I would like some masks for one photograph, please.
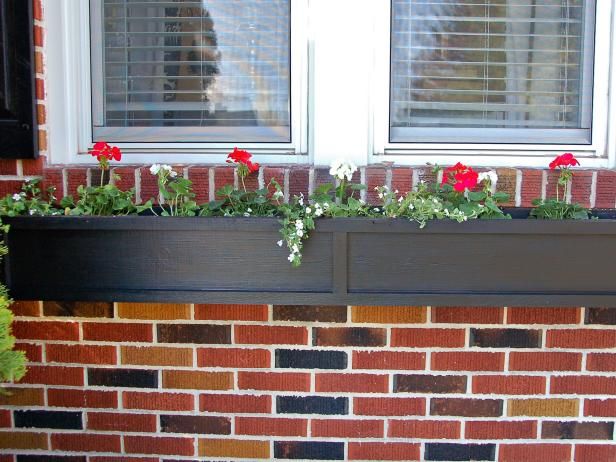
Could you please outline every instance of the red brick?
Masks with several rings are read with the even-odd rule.
[[[84,340],[114,342],[153,342],[153,329],[151,324],[119,323],[91,323],[85,322],[82,327]]]
[[[10,309],[15,316],[34,317],[41,317],[41,309],[40,302],[36,301],[15,301],[11,304]]]
[[[220,348],[201,348],[197,350],[197,363],[199,367],[216,367],[239,368],[269,368],[271,364],[270,351],[259,349]]]
[[[353,351],[353,369],[372,369],[395,370],[423,370],[425,367],[426,357],[425,353],[409,352],[377,351]]]
[[[592,183],[593,171],[576,171],[573,176],[571,188],[571,202],[580,204],[584,207],[591,207],[590,198]]]
[[[43,47],[44,45],[44,30],[41,26],[35,25],[34,28],[34,45],[38,47]]]
[[[609,417],[616,417],[616,399],[586,399],[584,405],[584,416]]]
[[[193,191],[196,195],[194,200],[199,204],[207,203],[210,200],[209,195],[209,168],[207,167],[195,166],[197,167],[189,167],[188,172],[188,178],[193,184]]]
[[[135,167],[116,167],[112,169],[113,174],[119,176],[119,180],[117,177],[114,179],[114,183],[117,187],[123,191],[129,191],[130,189],[135,187]]]
[[[446,348],[463,347],[465,340],[465,331],[462,329],[407,329],[393,328],[391,331],[391,346],[396,347],[417,347],[421,348],[438,347]]]
[[[29,366],[26,375],[21,381],[23,383],[57,385],[80,386],[84,386],[84,369],[80,367],[67,367],[45,366]]]
[[[388,391],[389,375],[364,374],[322,373],[317,373],[315,385],[317,392],[347,392],[380,393],[385,393]]]
[[[533,199],[540,199],[542,194],[542,178],[543,172],[540,170],[523,169],[522,172],[521,197],[521,207],[531,207]]]
[[[154,458],[150,457],[132,457],[102,456],[89,456],[89,462],[158,462],[161,460],[157,457]]]
[[[16,175],[17,173],[17,165],[15,160],[13,159],[0,159],[0,175]]]
[[[483,324],[502,324],[504,309],[499,307],[432,307],[431,318],[432,322],[439,323]]]
[[[367,167],[365,175],[366,175],[366,183],[367,187],[366,194],[367,203],[375,205],[381,205],[383,201],[378,196],[378,194],[375,188],[380,187],[386,185],[386,172],[385,168],[379,167]]]
[[[41,78],[36,78],[35,81],[35,91],[36,99],[39,100],[44,100],[45,98],[45,83],[43,79]]]
[[[79,340],[79,327],[78,323],[70,322],[46,321],[15,321],[13,324],[13,332],[16,338],[21,339],[50,340],[64,340],[75,341]]]
[[[393,168],[392,171],[391,190],[394,191],[398,190],[397,196],[405,195],[412,190],[413,169],[409,168],[403,167],[399,167],[397,168]]]
[[[289,391],[310,391],[310,385],[311,381],[309,373],[275,373],[253,372],[244,372],[240,371],[238,374],[238,383],[239,389],[258,390]]]
[[[45,190],[50,187],[55,187],[57,191],[57,196],[60,197],[66,195],[63,186],[63,168],[45,168],[43,173],[44,175],[42,185],[42,189]]]
[[[55,450],[77,452],[102,452],[121,453],[120,435],[112,435],[87,433],[69,433],[65,434],[59,433],[51,433],[51,447]]]
[[[372,461],[399,460],[420,460],[420,444],[404,443],[377,443],[349,442],[348,449],[348,456],[349,460],[368,460]]]
[[[560,173],[556,171],[552,171],[548,170],[547,173],[546,198],[547,199],[556,198],[556,188],[558,180]],[[564,188],[561,186],[559,186],[558,195],[558,199],[562,200],[564,196]]]
[[[391,416],[425,415],[426,411],[426,401],[422,398],[354,398],[353,403],[354,415]]]
[[[190,411],[194,410],[194,399],[193,395],[182,393],[167,393],[145,392],[123,392],[123,407],[129,409],[163,410],[168,411]]]
[[[117,392],[113,391],[84,390],[78,389],[55,389],[49,388],[47,391],[48,406],[53,407],[80,408],[118,408]]]
[[[509,359],[509,371],[576,371],[581,370],[581,365],[582,357],[581,353],[567,353],[555,352],[551,353],[541,352],[511,352]]]
[[[42,362],[42,345],[33,344],[29,343],[25,343],[17,342],[15,345],[15,351],[25,351],[28,362],[33,363],[38,362],[38,363]]]
[[[565,444],[532,444],[527,443],[523,444],[500,444],[499,462],[547,462],[569,462],[571,459],[571,445]]]
[[[434,352],[431,357],[431,369],[443,371],[447,370],[454,371],[500,371],[504,370],[504,365],[505,353],[473,352]]]
[[[280,186],[284,191],[284,177],[285,169],[281,167],[263,167],[263,175],[264,187],[268,187],[271,181],[275,180]],[[276,190],[272,184],[268,189],[270,198],[272,193]],[[282,198],[278,200],[282,203]]]
[[[306,166],[300,166],[298,167],[292,167],[289,172],[289,198],[291,201],[295,195],[299,197],[302,193],[307,199],[309,191],[309,168]]]
[[[461,427],[460,422],[450,421],[398,420],[390,420],[389,424],[388,437],[423,439],[460,439]]]
[[[199,398],[199,411],[204,412],[235,413],[270,413],[272,409],[272,405],[271,396],[264,395],[260,396],[244,395],[216,394],[202,394]]]
[[[80,185],[86,186],[87,182],[87,168],[66,168],[67,188],[67,195],[73,195],[76,200],[78,198],[77,189]]]
[[[234,167],[224,167],[214,167],[214,178],[215,182],[214,187],[215,192],[227,185],[234,185]]]
[[[311,437],[327,437],[350,438],[383,438],[384,434],[384,420],[346,420],[338,419],[318,420],[311,421]]]
[[[616,330],[582,329],[571,329],[567,330],[549,330],[547,333],[547,346],[553,348],[594,348],[599,349],[616,348]]]
[[[612,208],[616,207],[616,171],[610,170],[599,170],[597,174],[596,200],[595,207],[600,208]]]
[[[197,304],[195,307],[195,319],[200,320],[218,320],[241,321],[268,321],[268,305],[255,305],[205,304]]]
[[[465,432],[465,439],[495,440],[506,439],[536,439],[537,435],[537,422],[533,421],[475,421],[466,423]]]
[[[552,377],[550,384],[550,392],[553,394],[581,394],[586,395],[591,394],[612,395],[616,394],[616,377],[581,376],[566,376],[562,377]]]
[[[616,354],[602,353],[594,353],[588,355],[587,360],[586,366],[586,370],[591,371],[595,371],[616,372]]]
[[[124,436],[124,449],[127,453],[144,454],[178,455],[183,456],[192,456],[195,454],[194,439],[186,437],[158,437],[136,436]]]
[[[159,193],[158,185],[156,176],[151,174],[148,167],[144,167],[139,169],[140,179],[140,196],[141,202],[146,202],[151,199],[153,200],[153,203],[158,203]]]
[[[543,308],[521,307],[508,307],[507,324],[579,324],[581,317],[581,308]]]
[[[3,428],[8,428],[12,427],[12,425],[11,412],[7,410],[0,410],[0,427]]]
[[[26,159],[22,160],[22,169],[24,175],[33,176],[41,176],[43,175],[46,162],[46,156],[40,156],[36,159]],[[39,124],[44,124],[46,120],[45,106],[39,104],[37,107],[37,115]],[[41,188],[42,190],[46,190],[46,188]]]
[[[307,431],[308,421],[304,419],[268,418],[260,417],[235,417],[235,433],[238,435],[252,435],[259,436],[263,435],[270,436],[307,436]]]
[[[49,344],[46,347],[46,360],[50,362],[88,364],[116,364],[116,348],[113,346],[74,345]]]
[[[473,393],[480,394],[526,395],[541,394],[545,394],[546,390],[546,377],[524,376],[515,375],[511,376],[482,375],[473,377],[473,382],[472,387]]]
[[[575,447],[575,453],[574,460],[577,462],[616,462],[616,446],[612,444],[611,445],[601,444],[603,445],[595,444],[592,445],[588,444],[577,444]]]
[[[43,21],[43,15],[42,0],[34,0],[33,3],[33,16],[35,20]]]
[[[87,412],[87,428],[95,430],[106,431],[131,432],[157,432],[157,416],[153,414],[139,414],[117,413],[105,413]]]
[[[307,328],[303,327],[279,326],[265,326],[245,325],[243,326],[235,326],[235,337],[234,339],[236,344],[291,344],[306,345],[308,341],[308,333]]]

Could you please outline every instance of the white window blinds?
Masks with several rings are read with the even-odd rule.
[[[594,0],[392,0],[391,92],[390,97],[390,142],[456,142],[590,144],[594,23]]]
[[[93,111],[93,134],[95,140],[154,142],[290,142],[290,0],[91,0]]]

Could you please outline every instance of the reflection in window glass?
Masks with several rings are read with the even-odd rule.
[[[391,128],[449,128],[454,140],[467,129],[509,129],[576,130],[575,135],[582,135],[581,130],[590,128],[590,94],[592,86],[592,68],[584,63],[585,53],[592,53],[592,18],[588,18],[593,1],[567,0],[392,0]],[[484,139],[492,136],[494,142],[509,141],[506,132],[487,130],[478,135]],[[422,141],[431,141],[430,137],[416,131]],[[403,138],[405,130],[393,131]],[[432,140],[438,135],[432,129]]]
[[[94,137],[114,141],[151,141],[153,136],[159,141],[290,141],[290,71],[289,64],[290,16],[288,0],[208,0],[200,1],[178,0],[101,0],[92,0],[91,6],[98,2],[98,19],[94,13],[92,21],[99,21],[98,28],[102,37],[93,37],[93,56],[100,56],[102,63],[93,64],[93,73],[102,73],[99,89],[94,75]],[[102,53],[94,53],[94,47],[102,47]]]

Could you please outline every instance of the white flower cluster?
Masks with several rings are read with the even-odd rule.
[[[150,168],[150,173],[153,175],[158,175],[161,170],[164,171],[168,172],[169,176],[173,178],[177,176],[177,172],[174,171],[170,165],[164,164],[153,164]]]
[[[345,180],[351,181],[354,173],[357,171],[357,166],[350,162],[338,159],[331,163],[329,173],[336,178],[340,180]]]
[[[20,201],[22,199],[22,195],[20,194],[13,194],[12,198],[13,198],[14,201]]]
[[[491,185],[495,186],[496,185],[498,180],[498,176],[496,172],[491,170],[491,171],[486,172],[482,172],[478,174],[478,183],[480,183],[486,180],[490,181]]]

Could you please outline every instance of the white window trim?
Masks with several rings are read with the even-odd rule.
[[[614,72],[610,70],[616,63],[610,60],[616,57],[611,45],[614,38],[614,0],[598,0],[596,13],[594,75],[592,125],[592,145],[494,144],[414,143],[389,143],[389,94],[390,26],[391,2],[387,0],[379,4],[380,8],[374,8],[373,14],[376,22],[375,42],[379,51],[375,53],[374,100],[374,141],[370,163],[391,162],[402,165],[431,163],[445,165],[452,164],[463,159],[470,164],[480,166],[513,166],[546,167],[546,159],[565,152],[571,152],[584,159],[582,163],[584,167],[595,168],[616,166],[615,146],[616,138],[611,129],[608,135],[608,126],[613,128],[616,121],[615,114],[609,114],[608,100],[616,98],[609,91],[609,82],[616,83]]]
[[[89,2],[84,0],[45,0],[47,104],[49,139],[49,162],[53,164],[95,164],[87,149],[92,146],[92,133]],[[307,30],[308,0],[292,0],[291,33],[291,119],[292,143],[241,143],[241,147],[258,155],[260,163],[305,163],[309,162],[308,149],[308,75]],[[115,143],[124,151],[123,163],[150,163],[154,162],[183,163],[223,163],[235,143]]]
[[[598,0],[596,34],[597,40],[594,77],[593,112],[593,144],[588,146],[487,144],[388,144],[389,99],[390,0],[290,0],[292,4],[292,127],[294,143],[285,146],[241,143],[241,147],[251,150],[261,163],[286,164],[309,163],[327,166],[334,158],[345,158],[359,165],[393,162],[397,165],[452,164],[461,160],[475,166],[545,167],[549,158],[563,152],[575,152],[586,168],[616,167],[616,91],[609,92],[609,88],[616,89],[615,0]],[[46,63],[48,128],[50,164],[95,164],[87,152],[91,138],[89,21],[86,0],[44,0],[46,8]],[[128,143],[120,144],[125,154],[123,163],[222,163],[233,144],[183,144]]]

